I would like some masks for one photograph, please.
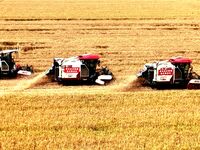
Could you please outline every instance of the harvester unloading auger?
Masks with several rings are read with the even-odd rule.
[[[18,64],[16,64],[13,57],[13,53],[18,53],[18,50],[16,49],[12,50],[4,50],[0,51],[0,77],[15,77],[18,75],[16,74],[27,75],[31,75],[33,71],[33,70],[32,66],[22,66]]]
[[[106,67],[97,68],[100,64],[100,58],[98,55],[90,54],[86,54],[82,55],[68,58],[54,58],[52,67],[48,70],[46,71],[46,75],[49,76],[55,81],[62,83],[69,83],[70,81],[74,81],[92,83],[96,83],[102,85],[106,84],[107,83],[113,79],[113,75],[111,71]]]
[[[181,88],[196,89],[200,89],[200,76],[195,72],[193,72],[193,68],[191,64],[192,60],[187,58],[179,57],[175,57],[165,61],[159,61],[145,64],[143,69],[137,74],[138,78],[142,78],[144,83],[156,88]]]

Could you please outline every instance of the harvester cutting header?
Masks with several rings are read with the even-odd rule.
[[[96,83],[102,85],[112,80],[113,78],[112,72],[106,67],[101,67],[100,69],[100,56],[92,54],[86,54],[82,55],[68,58],[54,58],[52,68],[49,69],[45,74],[52,77],[54,81],[65,83],[69,82],[70,81],[76,81],[80,82],[83,81],[89,83]]]
[[[193,89],[200,89],[200,77],[197,73],[193,72],[193,68],[191,64],[192,62],[192,60],[187,58],[179,57],[175,57],[165,61],[159,61],[145,64],[143,69],[137,74],[138,78],[143,78],[145,83],[153,87],[161,88],[164,87],[175,87]]]

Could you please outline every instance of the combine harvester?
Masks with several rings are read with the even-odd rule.
[[[103,85],[107,83],[113,79],[113,75],[111,71],[106,67],[102,67],[98,69],[97,66],[100,66],[100,58],[98,55],[90,54],[86,54],[78,56],[67,58],[54,58],[52,68],[46,71],[46,75],[49,76],[55,81],[62,83],[68,83],[71,81],[72,84],[72,81],[80,83],[84,82],[85,83],[89,83],[93,84],[96,83],[102,85]]]
[[[18,64],[16,64],[13,58],[13,54],[14,52],[17,57],[18,51],[19,50],[2,50],[4,51],[0,51],[0,77],[15,77],[18,75],[16,74],[27,75],[31,75],[33,71],[32,67],[27,65],[28,66],[21,66]]]
[[[138,78],[142,78],[143,83],[149,85],[154,88],[181,88],[196,89],[200,89],[200,77],[197,73],[193,72],[193,68],[191,64],[193,60],[186,58],[180,57],[176,57],[165,61],[159,61],[145,64],[144,67],[137,75]]]

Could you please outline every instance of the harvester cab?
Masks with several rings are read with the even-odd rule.
[[[191,66],[192,61],[191,59],[179,57],[177,57],[169,59],[169,63],[170,61],[173,66],[174,64],[175,70],[175,80],[182,82],[187,82],[191,79],[192,71],[192,64]]]
[[[16,77],[18,73],[19,74],[26,75],[30,75],[32,71],[32,67],[28,66],[24,66],[16,65],[14,58],[15,57],[13,56],[18,57],[18,50],[16,49],[12,50],[6,50],[0,51],[0,77],[5,76],[12,77]]]
[[[145,83],[146,83],[153,87],[160,87],[158,88],[165,87],[173,87],[186,88],[184,87],[190,88],[188,89],[194,88],[196,89],[200,87],[200,77],[197,73],[193,72],[193,68],[191,64],[192,62],[192,60],[187,58],[179,57],[175,57],[165,61],[159,61],[151,63],[146,64],[144,65],[144,69],[139,72],[137,76],[140,78],[143,78]]]
[[[77,81],[79,82],[84,81],[90,83],[95,83],[103,85],[109,81],[112,80],[113,76],[112,74],[107,67],[102,67],[98,69],[98,67],[100,64],[100,57],[97,55],[89,54],[85,54],[79,56],[67,58],[54,58],[52,68],[46,71],[46,75],[53,77],[52,79],[55,81],[65,83],[69,83],[69,81]]]

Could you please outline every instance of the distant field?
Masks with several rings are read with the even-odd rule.
[[[16,1],[12,0],[0,0],[0,7],[1,10],[0,14],[0,18],[5,19],[102,19],[125,18],[123,19],[130,18],[199,18],[200,8],[199,10],[200,4],[200,0],[186,0],[182,1],[178,0],[117,0],[119,1],[113,0],[108,0],[110,1],[104,0],[51,0],[51,2],[48,0],[20,0]]]
[[[22,77],[10,80],[0,80],[0,149],[126,149],[199,149],[200,135],[199,129],[200,114],[199,91],[193,90],[155,90],[148,87],[142,87],[137,85],[135,74],[140,70],[144,63],[159,60],[167,59],[173,56],[184,56],[193,59],[194,70],[200,74],[200,31],[200,0],[187,0],[183,1],[173,0],[132,0],[118,1],[112,0],[108,1],[104,0],[55,0],[51,1],[43,0],[21,0],[17,1],[11,0],[0,0],[0,50],[12,48],[20,48],[20,54],[17,63],[34,65],[35,74],[30,77]],[[95,53],[101,56],[102,64],[108,66],[115,76],[116,80],[107,86],[64,86],[53,83],[43,76],[43,72],[50,67],[54,57],[68,57],[84,53]]]

